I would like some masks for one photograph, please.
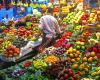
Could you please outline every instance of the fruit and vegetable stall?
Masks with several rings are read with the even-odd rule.
[[[60,38],[56,40],[55,44],[45,49],[42,53],[38,53],[36,56],[31,59],[25,61],[5,69],[1,70],[0,71],[0,80],[4,79],[5,80],[100,80],[100,10],[96,8],[87,11],[86,9],[81,10],[77,10],[80,8],[76,7],[72,7],[76,5],[74,3],[73,6],[67,5],[69,6],[63,5],[66,3],[61,2],[60,6],[63,8],[59,8],[60,9],[61,9],[60,15],[61,13],[63,17],[58,17],[61,19],[57,19],[59,23],[62,27],[61,27],[64,33],[62,34]],[[13,20],[9,21],[8,24],[10,25],[9,27],[3,23],[0,23],[0,28],[2,31],[0,34],[0,58],[4,59],[8,61],[13,61],[19,58],[20,56],[20,52],[21,48],[25,46],[30,41],[34,41],[34,42],[38,41],[38,39],[42,34],[42,33],[38,26],[39,20],[41,16],[42,13],[38,13],[38,10],[34,10],[34,14],[28,15],[18,20],[17,22]],[[22,22],[26,25],[17,27],[13,24],[20,24]],[[77,0],[80,2],[83,0]],[[62,9],[66,10],[64,12]],[[67,7],[67,9],[65,8],[64,7]],[[59,14],[57,13],[56,13],[57,15]],[[56,7],[57,8],[58,10],[58,7]],[[66,14],[67,12],[67,16]]]

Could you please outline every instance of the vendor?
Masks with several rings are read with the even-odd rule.
[[[50,7],[47,14],[46,15],[44,11],[44,15],[45,16],[41,17],[39,27],[42,31],[43,33],[42,39],[39,39],[39,43],[38,41],[37,44],[32,41],[29,42],[25,47],[21,49],[21,56],[29,52],[30,51],[30,47],[33,48],[39,45],[41,45],[41,47],[38,47],[38,51],[41,52],[45,49],[44,48],[49,46],[53,44],[55,37],[56,39],[57,34],[60,34],[61,30],[60,32],[60,28],[57,21],[52,15],[53,9],[51,8],[50,10]]]
[[[49,11],[48,9],[48,14],[46,14],[42,17],[41,17],[39,26],[41,29],[43,33],[43,35],[42,40],[40,37],[37,43],[36,41],[35,43],[32,41],[29,42],[26,46],[21,49],[21,51],[20,58],[14,61],[8,61],[10,62],[3,60],[1,61],[0,65],[0,69],[4,69],[9,67],[12,66],[13,66],[19,63],[28,59],[30,59],[38,54],[38,52],[42,52],[45,48],[51,46],[55,40],[56,39],[59,37],[56,35],[61,33],[60,28],[56,19],[52,16],[52,12],[53,12],[51,8]]]

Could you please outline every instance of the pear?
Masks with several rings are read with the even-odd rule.
[[[96,73],[99,75],[100,75],[100,70]]]
[[[94,60],[97,60],[98,59],[96,55],[94,58]]]
[[[73,52],[76,52],[78,50],[74,49],[73,48]]]
[[[100,68],[99,66],[96,70],[98,70],[96,71],[100,70]]]
[[[89,70],[88,68],[84,68],[87,73]]]
[[[70,56],[72,58],[74,58],[74,54],[71,53]]]
[[[84,45],[84,42],[81,42],[81,45]]]
[[[93,60],[93,58],[91,56],[89,59],[88,57],[88,62],[92,62]]]
[[[80,67],[81,70],[83,70],[85,66],[84,64],[81,64]]]
[[[80,46],[78,45],[75,47],[78,49],[80,49]]]
[[[75,55],[76,58],[79,56],[76,52]]]
[[[71,62],[75,62],[75,59],[71,59]]]
[[[76,53],[76,54],[80,55],[81,54],[78,50]]]
[[[85,47],[85,46],[81,46],[81,47],[84,51]]]
[[[84,57],[83,60],[85,63],[87,61],[87,57]]]
[[[93,76],[94,76],[98,73],[95,72],[90,75]]]
[[[73,66],[72,64],[72,69],[77,69],[79,65],[78,64],[74,64]]]
[[[95,56],[95,52],[92,52],[91,51],[90,56],[94,57]]]
[[[69,53],[72,53],[73,52],[73,48],[72,47],[69,49]]]

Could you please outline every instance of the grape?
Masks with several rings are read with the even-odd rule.
[[[43,73],[45,75],[53,79],[57,78],[60,72],[63,70],[64,66],[65,66],[63,61],[61,62],[61,61],[54,64],[52,64],[48,67],[47,68]]]
[[[64,54],[66,50],[66,48],[64,47],[61,47],[57,48],[54,52],[55,54],[60,55]]]
[[[17,69],[19,70],[14,70],[14,72],[12,72],[12,76],[14,77],[18,77],[24,74],[25,72],[25,70],[21,70]]]

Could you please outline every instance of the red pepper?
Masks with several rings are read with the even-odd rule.
[[[28,62],[25,62],[23,66],[26,68],[30,66],[32,63],[31,61],[26,61]]]

